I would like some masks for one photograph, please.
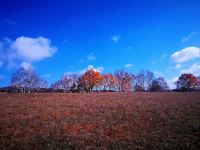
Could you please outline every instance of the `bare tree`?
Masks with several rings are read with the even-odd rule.
[[[74,92],[78,90],[79,81],[80,75],[75,73],[70,73],[72,74],[65,74],[65,77],[67,77],[69,81],[68,84],[69,82],[70,91]]]
[[[63,78],[62,76],[61,79],[57,81],[51,85],[51,88],[58,90],[64,90],[65,92],[69,91],[73,91],[72,92],[77,90],[79,82],[79,75],[74,73],[70,74],[64,74]]]
[[[11,81],[11,86],[13,87],[17,87],[20,91],[22,93],[30,92],[31,89],[43,87],[47,85],[47,82],[43,80],[39,77],[34,70],[29,68],[30,69],[26,69],[22,67],[23,68],[19,68],[12,76]]]
[[[150,91],[150,89],[152,85],[153,79],[154,81],[154,76],[153,72],[146,70],[145,72],[145,76],[146,88],[144,88],[148,91]]]
[[[142,70],[136,75],[135,79],[135,83],[134,87],[135,85],[135,90],[138,91],[144,91],[145,89],[145,72],[146,71]]]
[[[121,69],[122,70],[117,70],[115,73],[115,77],[117,81],[118,87],[118,91],[122,91],[122,84],[124,77],[123,79],[124,73],[125,71]]]
[[[132,76],[133,78],[132,74],[131,74],[126,71],[122,69],[121,70],[117,70],[115,73],[115,77],[117,81],[118,91],[131,91],[132,89]]]
[[[135,90],[138,91],[149,91],[151,87],[154,77],[154,76],[153,72],[146,70],[142,70],[136,75],[135,80],[135,85],[134,83],[135,87]]]

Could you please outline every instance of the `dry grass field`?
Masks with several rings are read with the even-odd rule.
[[[200,149],[200,93],[169,93],[117,93],[65,94],[52,93],[34,94],[14,94],[0,93],[0,150],[9,149],[150,149]]]

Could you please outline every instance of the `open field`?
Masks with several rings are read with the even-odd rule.
[[[200,149],[200,93],[169,93],[102,93],[80,94],[23,94],[12,94],[0,93],[0,149],[88,149]]]

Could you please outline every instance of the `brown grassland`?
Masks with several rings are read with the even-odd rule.
[[[62,93],[14,94],[0,93],[0,150],[9,149],[149,149],[200,149],[200,92],[180,93],[164,92],[162,93],[116,93],[66,94]]]

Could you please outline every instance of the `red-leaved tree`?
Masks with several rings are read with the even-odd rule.
[[[82,85],[87,92],[91,92],[94,87],[95,86],[100,85],[103,80],[103,77],[100,72],[96,71],[92,69],[87,70],[82,76],[81,75],[80,81]]]
[[[104,91],[107,90],[113,90],[114,91],[117,85],[117,81],[115,77],[111,74],[105,74],[104,73],[103,78],[102,84]]]

